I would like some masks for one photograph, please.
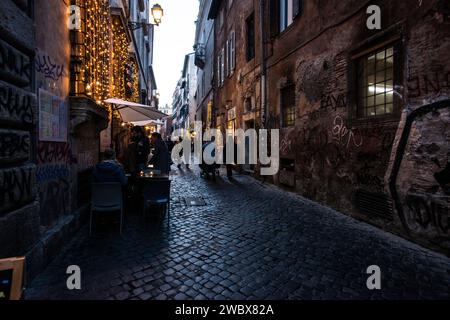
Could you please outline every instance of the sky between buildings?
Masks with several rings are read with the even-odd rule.
[[[197,19],[199,4],[199,0],[150,0],[150,8],[157,2],[161,5],[164,11],[164,15],[161,25],[155,27],[154,70],[159,93],[160,93],[160,106],[167,104],[171,107],[173,93],[182,72],[185,55],[192,52],[195,38],[195,22]]]

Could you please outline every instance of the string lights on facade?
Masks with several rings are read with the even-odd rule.
[[[139,71],[136,61],[130,55],[128,50],[130,42],[127,36],[127,31],[120,18],[110,13],[110,4],[108,0],[73,0],[72,3],[80,7],[82,13],[81,30],[71,31],[72,47],[72,66],[73,74],[71,87],[73,95],[82,96],[87,96],[100,105],[104,105],[103,101],[111,97],[122,99],[130,99],[139,103]]]

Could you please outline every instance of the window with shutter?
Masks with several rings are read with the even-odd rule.
[[[225,84],[224,83],[225,71],[225,48],[222,48],[221,59],[221,85]]]
[[[226,48],[225,53],[226,51],[225,64],[225,73],[227,77],[230,75],[230,40],[227,40],[226,43]]]
[[[270,36],[272,37],[276,37],[279,33],[279,4],[279,0],[270,0],[269,7],[269,11],[270,31]]]
[[[246,49],[247,61],[247,62],[251,61],[255,56],[255,28],[254,13],[252,13],[246,20],[247,43]]]
[[[292,24],[294,19],[301,13],[302,7],[302,0],[277,0],[278,8],[277,6],[278,12],[277,10],[278,22],[278,31],[281,32],[285,30],[288,26]]]
[[[222,54],[220,53],[218,54],[217,63],[217,86],[220,87],[221,85],[221,81],[222,77],[221,70],[222,60],[221,62],[222,57]]]
[[[235,31],[232,31],[231,33],[230,46],[230,54],[231,66],[230,64],[231,73],[234,72],[236,65],[236,61],[235,42]]]

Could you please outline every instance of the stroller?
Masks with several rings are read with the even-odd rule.
[[[200,172],[200,176],[209,180],[212,177],[214,181],[216,177],[217,176],[219,175],[219,171],[220,165],[216,164],[217,163],[211,164],[201,163],[199,166],[201,171]],[[202,145],[202,152],[204,152],[204,151],[208,145],[213,142],[208,142]],[[212,154],[213,158],[215,155],[215,150]]]

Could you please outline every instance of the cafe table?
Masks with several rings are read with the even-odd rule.
[[[164,206],[169,220],[170,204],[170,189],[171,183],[170,178],[168,174],[163,174],[158,170],[151,169],[147,169],[140,172],[137,177],[136,181],[139,194],[141,195],[143,200],[142,209],[145,218],[146,205],[151,204],[159,206]]]
[[[164,180],[169,179],[169,175],[167,174],[162,174],[160,170],[146,169],[148,170],[141,171],[138,176],[137,179],[141,181],[152,180]]]

